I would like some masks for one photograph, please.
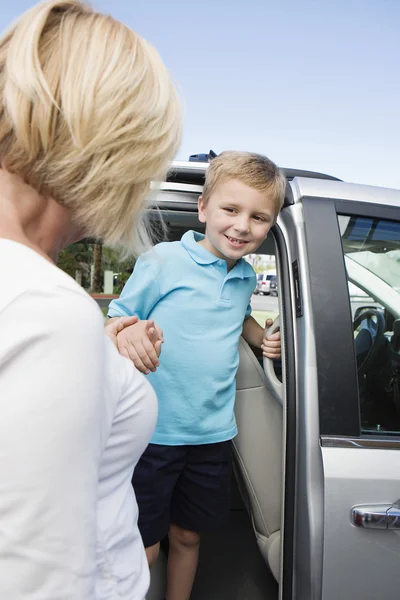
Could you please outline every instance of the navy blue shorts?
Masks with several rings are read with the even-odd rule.
[[[149,444],[136,467],[132,481],[139,509],[139,527],[145,548],[151,546],[161,541],[168,533],[170,524],[175,524],[185,529],[197,532],[209,531],[224,525],[229,517],[230,505],[230,492],[232,465],[231,441],[210,444],[175,446]]]

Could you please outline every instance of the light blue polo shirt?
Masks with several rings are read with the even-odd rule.
[[[160,243],[139,258],[132,274],[118,299],[111,302],[108,313],[109,317],[135,315],[142,319],[152,319],[163,329],[164,341],[158,369],[148,377],[156,392],[159,403],[158,422],[151,443],[169,445],[202,444],[225,441],[233,438],[237,432],[234,414],[235,378],[239,360],[238,346],[244,319],[251,314],[250,300],[257,279],[251,266],[242,258],[228,273],[226,262],[215,256],[198,243],[205,236],[188,230],[179,242]]]

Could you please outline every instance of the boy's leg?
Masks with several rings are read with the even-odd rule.
[[[160,542],[168,533],[170,525],[170,512],[172,495],[177,481],[185,463],[184,452],[182,448],[162,445],[149,444],[136,466],[133,474],[132,483],[138,505],[139,513],[138,525],[145,548],[146,554],[150,568],[155,562],[159,552]]]
[[[231,441],[218,443],[194,446],[188,447],[188,453],[185,467],[177,483],[172,497],[171,508],[170,546],[168,568],[167,600],[189,600],[197,567],[200,541],[200,532],[217,529],[228,520],[230,508],[230,491],[232,467]]]
[[[169,535],[170,544],[168,560],[167,593],[166,600],[189,600],[197,568],[200,542],[200,535],[196,532],[184,529],[177,525],[171,524]]]
[[[160,548],[160,542],[148,547],[145,547],[145,551],[148,563],[150,568],[154,565],[158,557],[159,552]]]

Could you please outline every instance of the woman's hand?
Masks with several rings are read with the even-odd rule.
[[[141,320],[121,329],[117,336],[117,346],[120,353],[131,360],[139,371],[147,375],[150,371],[154,372],[159,365],[159,358],[163,341],[163,334],[160,328],[155,324],[153,320]]]
[[[118,349],[117,339],[117,335],[126,327],[130,326],[138,322],[139,320],[137,316],[127,316],[125,317],[115,317],[107,320],[105,327],[105,332],[106,334],[117,348]]]

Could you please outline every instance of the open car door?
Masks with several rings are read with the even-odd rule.
[[[366,187],[296,179],[291,183],[292,197],[278,221],[279,274],[285,336],[286,436],[283,541],[280,594],[283,599],[321,599],[394,600],[399,597],[400,581],[400,391],[400,193],[389,190],[374,190]],[[371,310],[363,309],[358,298],[358,311],[352,310],[349,281],[361,289]]]

